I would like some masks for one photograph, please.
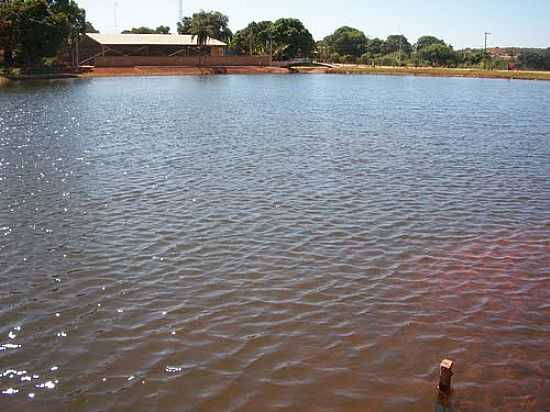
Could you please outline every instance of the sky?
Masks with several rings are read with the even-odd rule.
[[[385,38],[391,34],[404,34],[412,44],[422,35],[435,35],[457,48],[482,48],[484,41],[484,32],[490,32],[488,47],[550,47],[550,0],[346,0],[183,0],[183,15],[187,16],[201,9],[220,11],[229,16],[230,28],[234,31],[244,28],[251,21],[274,20],[281,17],[298,17],[311,32],[317,41],[344,25],[355,27],[365,32],[366,36]],[[87,19],[102,33],[115,33],[132,27],[168,25],[175,32],[179,9],[179,0],[77,0],[80,6],[87,10]]]

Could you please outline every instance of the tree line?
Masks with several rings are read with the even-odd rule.
[[[424,66],[447,67],[481,67],[501,69],[505,69],[511,66],[516,68],[540,70],[550,70],[550,49],[530,49],[512,48],[502,49],[502,56],[492,56],[483,49],[471,49],[455,50],[453,46],[443,40],[431,35],[422,36],[413,44],[402,34],[389,35],[386,39],[374,38],[369,38],[361,30],[347,26],[343,26],[330,35],[318,42],[316,46],[321,60],[337,63],[345,63],[390,66]]]
[[[293,18],[283,18],[273,21],[252,22],[245,28],[233,33],[229,27],[229,18],[221,12],[213,11],[200,11],[190,16],[185,16],[177,26],[177,33],[182,34],[190,34],[197,37],[199,45],[204,44],[208,38],[214,38],[227,43],[229,52],[233,54],[248,54],[255,55],[272,53],[274,60],[286,60],[299,57],[310,57],[315,53],[316,45],[312,35],[300,20]],[[124,31],[123,33],[159,33],[160,30],[144,27]]]
[[[273,21],[252,22],[244,28],[234,33],[230,29],[228,16],[220,12],[202,10],[182,19],[177,25],[177,33],[196,36],[199,48],[204,47],[209,38],[218,39],[228,44],[228,54],[272,55],[274,60],[286,60],[303,57],[311,57],[324,61],[336,63],[353,63],[390,66],[426,66],[506,68],[510,61],[519,68],[542,70],[550,70],[550,49],[506,49],[508,60],[492,58],[483,50],[456,50],[442,39],[430,35],[422,36],[413,44],[402,34],[389,35],[386,39],[370,38],[361,30],[347,26],[340,27],[332,34],[317,42],[302,22],[294,18],[283,18]],[[86,19],[85,10],[79,7],[75,0],[0,0],[0,47],[3,51],[5,66],[32,67],[56,60],[67,49],[73,48],[82,34],[99,32]],[[125,30],[121,33],[160,34],[170,34],[170,26],[160,26],[156,28],[138,27]]]

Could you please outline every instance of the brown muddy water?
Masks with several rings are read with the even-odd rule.
[[[10,85],[0,91],[0,411],[550,411],[550,83],[497,80],[295,75],[100,79]],[[448,408],[438,404],[435,392],[439,363],[445,356],[455,360],[454,395]]]

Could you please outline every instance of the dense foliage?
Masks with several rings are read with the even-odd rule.
[[[250,23],[246,28],[236,32],[231,43],[233,50],[241,54],[268,54],[272,51],[274,60],[287,60],[302,57],[311,57],[315,49],[315,42],[312,35],[303,24],[300,20],[292,18],[282,18],[273,22],[269,21],[255,22]]]
[[[45,58],[52,58],[57,56],[64,46],[71,46],[76,43],[79,35],[85,31],[86,26],[85,11],[79,7],[75,1],[71,0],[13,0],[0,3],[0,46],[4,51],[4,62],[8,67],[16,64],[31,67],[43,64]]]
[[[527,69],[540,70],[550,70],[550,48],[545,49],[526,49],[521,52],[518,59],[520,67]],[[509,52],[514,53],[514,50]]]
[[[320,43],[320,47],[325,48],[325,52],[332,54],[336,53],[342,56],[353,56],[357,58],[361,56],[366,52],[368,41],[366,35],[360,30],[347,26],[343,26],[335,31],[332,35],[326,36]]]
[[[550,49],[504,49],[495,55],[480,49],[467,49],[457,51],[443,40],[431,35],[421,36],[413,46],[404,35],[390,35],[384,40],[377,38],[369,38],[361,31],[355,28],[344,26],[317,43],[317,51],[321,60],[336,63],[354,63],[387,66],[411,66],[495,68],[499,69],[516,68],[538,70],[550,70]]]
[[[252,22],[245,28],[236,32],[232,39],[231,44],[232,49],[240,54],[261,55],[266,55],[270,53],[271,47],[271,42],[273,35],[273,22],[269,21],[261,21],[260,23]]]
[[[418,50],[434,45],[445,45],[444,41],[434,36],[428,35],[426,35],[421,37],[417,40],[416,47],[417,51]]]
[[[274,60],[287,60],[300,57],[307,57],[311,56],[315,49],[315,42],[312,35],[303,24],[300,20],[292,18],[282,18],[275,21],[272,28],[273,36],[273,43],[274,47],[273,56]]]
[[[169,34],[170,32],[170,27],[161,25],[154,29],[147,27],[143,26],[123,31],[122,34]]]
[[[202,39],[205,43],[208,37],[214,38],[225,42],[229,42],[233,34],[229,28],[229,17],[220,12],[216,11],[211,11],[207,12],[202,10],[190,16],[185,17],[177,24],[177,30],[179,34],[191,34],[197,36],[199,39],[199,45]]]

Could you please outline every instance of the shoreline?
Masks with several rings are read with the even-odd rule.
[[[81,78],[115,77],[166,76],[196,76],[213,75],[236,74],[290,74],[291,70],[269,66],[241,66],[207,67],[181,67],[142,66],[137,66],[135,67],[107,67],[95,68],[91,71],[85,72],[80,75]]]
[[[515,71],[445,68],[417,67],[378,67],[354,65],[342,65],[337,67],[306,67],[284,68],[269,66],[242,66],[208,67],[184,67],[176,66],[170,67],[152,66],[92,68],[92,70],[81,73],[62,73],[27,75],[23,75],[15,77],[5,76],[0,76],[0,86],[5,86],[14,81],[43,80],[86,78],[128,77],[169,76],[196,76],[234,74],[328,74],[353,75],[385,75],[408,76],[471,78],[478,78],[516,80],[531,80],[550,81],[550,71]]]
[[[378,67],[354,65],[343,65],[335,68],[315,67],[297,67],[293,70],[298,73],[309,74],[350,74],[373,75],[388,75],[411,76],[439,77],[478,78],[514,80],[537,80],[550,81],[550,71],[517,71],[495,70],[448,68],[414,67]]]

